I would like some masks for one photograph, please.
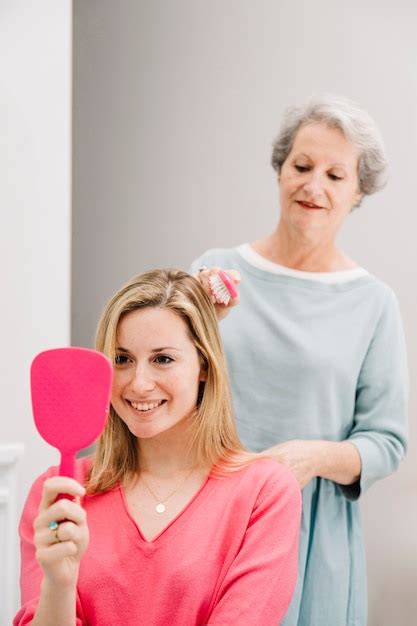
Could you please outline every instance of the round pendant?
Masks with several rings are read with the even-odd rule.
[[[161,514],[165,512],[166,508],[164,504],[162,503],[158,503],[155,507],[156,512],[159,514]]]

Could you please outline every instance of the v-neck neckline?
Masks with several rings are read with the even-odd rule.
[[[130,511],[125,490],[122,484],[119,484],[118,489],[124,510],[131,522],[135,527],[142,542],[149,546],[153,546],[162,541],[166,535],[174,531],[174,529],[180,526],[180,522],[187,516],[189,512],[197,506],[196,501],[201,499],[204,491],[204,495],[208,495],[209,489],[207,489],[215,480],[209,473],[199,488],[192,497],[180,511],[155,536],[150,539],[146,538],[137,522]]]

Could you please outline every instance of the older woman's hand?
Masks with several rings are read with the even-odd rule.
[[[317,458],[321,442],[315,441],[292,440],[287,442],[276,445],[264,451],[264,454],[270,456],[280,463],[286,465],[294,474],[302,490],[317,474]]]
[[[359,480],[361,472],[361,461],[359,453],[354,444],[349,441],[336,442],[321,440],[292,440],[274,446],[264,451],[262,455],[268,456],[285,465],[294,473],[302,490],[314,477],[321,477],[343,485],[350,485]]]
[[[232,307],[239,303],[239,294],[235,297],[230,299],[229,303],[226,305],[218,303],[211,289],[209,281],[210,276],[217,274],[222,268],[214,266],[216,267],[201,269],[194,276],[198,279],[205,291],[211,299],[215,307],[217,317],[219,321],[226,317]],[[235,284],[239,284],[241,280],[240,273],[236,270],[231,269],[227,270],[223,270],[234,282]]]

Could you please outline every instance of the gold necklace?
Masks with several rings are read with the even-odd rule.
[[[165,503],[174,496],[185,483],[191,475],[195,468],[193,467],[183,480],[168,496],[163,499],[159,499],[150,487],[144,480],[141,474],[140,479],[146,488],[156,501],[155,510],[158,514],[163,514],[166,510]]]

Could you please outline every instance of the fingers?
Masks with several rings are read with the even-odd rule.
[[[75,557],[79,551],[77,545],[71,541],[66,541],[53,544],[40,545],[36,550],[36,558],[42,569],[49,569],[55,565],[60,565],[65,557]]]
[[[42,496],[39,510],[42,511],[48,509],[55,501],[59,494],[67,494],[74,497],[82,497],[85,493],[85,489],[82,485],[72,478],[60,476],[54,476],[46,480],[43,487]]]
[[[36,551],[36,558],[44,572],[48,572],[50,576],[55,577],[67,557],[72,557],[75,562],[79,562],[88,545],[89,539],[89,534],[87,525],[84,521],[80,526],[70,521],[66,521],[59,524],[57,530],[51,530],[48,526],[40,528],[35,531],[34,540]]]
[[[86,522],[86,514],[84,510],[80,505],[78,501],[72,501],[65,499],[57,501],[46,509],[40,509],[39,513],[34,522],[34,527],[35,531],[45,529],[50,530],[48,527],[51,522],[59,522],[67,520],[75,524],[81,525]]]
[[[56,502],[47,509],[40,512],[34,522],[34,541],[36,548],[36,556],[41,566],[49,568],[60,563],[66,557],[75,557],[79,559],[88,545],[89,536],[85,512],[78,502],[64,499]],[[57,524],[57,528],[53,527]]]
[[[88,544],[89,536],[88,529],[86,524],[79,526],[71,522],[67,521],[59,524],[57,531],[51,531],[48,527],[40,529],[35,535],[36,557],[41,567],[45,570],[51,571],[54,567],[61,566],[63,561],[67,557],[74,557],[78,562],[84,552]]]
[[[221,271],[225,272],[228,277],[237,285],[241,282],[241,278],[240,273],[236,270],[231,269],[227,270],[222,270],[222,268],[218,266],[212,266],[214,267],[201,269],[199,271],[195,276],[200,282],[205,291],[210,298],[213,304],[215,304],[218,316],[220,318],[224,317],[224,311],[229,309],[239,303],[239,294],[235,297],[231,298],[227,305],[222,304],[218,301],[213,293],[213,290],[210,284],[210,277],[217,274]]]
[[[214,267],[212,268],[200,269],[195,276],[202,286],[207,295],[209,296],[213,304],[216,304],[216,299],[213,294],[211,288],[209,281],[210,276],[215,273],[222,268]]]
[[[66,521],[59,524],[58,532],[58,536],[59,542],[63,542],[70,541],[78,545],[83,539],[84,533],[83,522],[79,525],[68,521]]]
[[[80,503],[80,496],[85,493],[85,488],[72,478],[56,476],[48,479],[44,483],[41,501],[38,515],[35,519],[33,525],[35,533],[35,542],[37,546],[48,546],[58,542],[73,541],[78,538],[80,531],[76,529],[82,528],[85,533],[86,523],[86,514]],[[66,498],[56,500],[57,494],[67,494],[74,497],[76,500],[70,500]],[[58,529],[51,528],[54,522],[59,524]]]
[[[80,497],[86,493],[84,487],[72,478],[56,476],[46,480],[43,487],[42,496],[38,514],[33,524],[34,532],[34,542],[36,549],[36,558],[46,577],[55,584],[73,584],[77,581],[79,564],[89,542],[89,534],[85,512],[80,503]],[[75,498],[72,500],[65,498],[55,499],[60,493]]]
[[[58,528],[56,530],[52,530],[47,526],[42,526],[37,528],[36,537],[36,543],[38,547],[48,547],[59,543],[70,542],[74,543],[75,545],[82,544],[85,537],[86,527],[86,523],[77,524],[70,521],[65,521],[58,524]]]

